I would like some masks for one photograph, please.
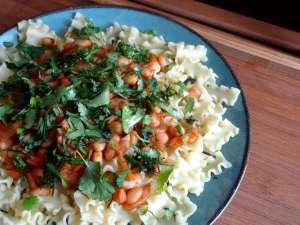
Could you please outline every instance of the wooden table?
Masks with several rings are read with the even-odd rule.
[[[190,20],[172,16],[201,34],[207,39],[220,51],[231,66],[241,84],[245,94],[250,113],[251,131],[250,157],[246,175],[235,198],[216,223],[222,225],[300,225],[300,59],[279,51],[232,34],[221,31]],[[91,4],[88,0],[50,0],[46,1],[34,0],[1,0],[0,15],[0,30],[2,31],[14,25],[20,20],[29,18],[49,11],[66,7]],[[135,6],[141,8],[148,8],[139,4],[122,0],[94,0],[100,3]]]

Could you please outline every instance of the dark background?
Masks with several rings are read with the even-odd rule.
[[[280,26],[293,30],[300,32],[300,0],[198,0],[198,1],[214,6],[225,9],[247,16],[252,17],[256,19],[261,20]]]

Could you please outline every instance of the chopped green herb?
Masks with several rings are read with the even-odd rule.
[[[162,102],[161,101],[160,106],[161,108],[172,116],[176,118],[182,118],[183,116],[181,112],[176,110],[175,110],[169,106]]]
[[[26,171],[27,167],[27,166],[24,160],[21,158],[20,153],[17,153],[15,156],[13,163],[14,165],[19,171],[24,172]]]
[[[147,206],[143,206],[145,207],[142,207],[139,209],[140,215],[144,216],[145,215],[149,212],[149,210]]]
[[[151,123],[151,116],[149,115],[145,115],[143,120],[143,124],[148,125]]]
[[[6,103],[0,106],[0,121],[2,121],[5,125],[7,124],[8,114],[11,109],[12,109],[13,105],[10,103]]]
[[[128,170],[125,170],[121,172],[118,176],[116,180],[116,185],[117,187],[121,187],[125,179],[128,174]]]
[[[147,34],[154,36],[156,36],[156,33],[154,29],[148,29],[146,30],[142,33]]]
[[[24,198],[24,199],[22,203],[22,206],[24,210],[30,211],[34,211],[37,210],[39,201],[37,196],[31,196]]]
[[[44,49],[43,47],[39,47],[27,44],[28,43],[22,42],[15,47],[19,50],[19,52],[20,54],[25,57],[33,59],[39,56],[44,53]]]
[[[177,130],[180,136],[181,134],[181,137],[184,133],[183,127],[182,126],[178,124],[176,127]]]
[[[146,49],[139,49],[136,47],[119,40],[117,43],[117,46],[116,51],[118,52],[122,55],[128,58],[133,59],[138,63],[144,63],[149,61],[150,55],[148,50]]]
[[[31,108],[26,112],[24,122],[24,126],[26,129],[30,129],[34,124],[37,117],[37,110],[33,108]]]
[[[93,163],[95,162],[87,162],[87,166],[83,175],[80,180],[79,187],[78,187],[80,191],[93,199],[97,199],[101,201],[105,201],[111,198],[111,197],[115,190],[114,190],[113,186],[109,183],[108,179],[104,176],[103,171],[99,162]]]
[[[48,131],[53,128],[53,122],[55,119],[54,115],[52,114],[44,113],[46,114],[42,117],[40,117],[38,122],[37,129],[37,135],[42,138],[45,138],[47,134]]]
[[[25,135],[25,129],[23,128],[18,128],[17,131],[18,139],[20,143],[22,143],[24,139]]]
[[[153,134],[154,131],[153,128],[151,128],[147,126],[142,126],[141,131],[141,137],[138,138],[143,142],[148,143],[150,142],[149,137],[150,134]]]
[[[139,78],[137,82],[137,90],[139,91],[143,91],[144,87],[144,82],[142,78]]]
[[[87,104],[87,106],[95,108],[100,106],[107,105],[108,105],[110,101],[109,95],[110,91],[109,93],[109,89],[107,86],[98,96],[93,99],[88,101]]]
[[[68,187],[68,185],[66,181],[64,179],[60,174],[59,170],[51,163],[47,163],[46,166],[47,170],[52,174],[58,178],[59,178],[63,187],[66,188]]]
[[[157,151],[153,149],[150,149],[145,151],[137,150],[132,154],[127,154],[126,153],[125,158],[130,165],[131,163],[131,166],[147,173],[154,173],[161,161],[159,157],[159,155]]]
[[[50,66],[51,70],[50,68],[50,73],[54,75],[54,76],[58,76],[61,72],[61,71],[58,66],[58,64],[55,58],[53,57],[51,57],[50,60]]]
[[[192,112],[194,105],[195,101],[194,103],[194,98],[190,97],[189,96],[186,100],[186,104],[184,110],[187,114],[188,113]]]
[[[101,28],[100,27],[96,27],[89,19],[88,24],[89,25],[82,27],[84,28],[78,29],[74,28],[72,31],[72,35],[76,37],[84,37],[89,38],[91,36],[95,36],[101,32]]]
[[[60,86],[56,92],[56,94],[58,98],[61,102],[66,103],[68,101],[72,101],[76,100],[76,94],[77,92],[75,88],[73,87],[75,86],[63,87],[65,86]]]
[[[173,167],[169,166],[166,166],[160,173],[156,179],[156,191],[158,194],[164,191],[167,185],[167,182],[170,176],[173,171]]]
[[[136,66],[135,67],[134,66],[132,70],[135,74],[140,75],[143,69],[140,67]]]
[[[171,70],[174,66],[176,64],[172,63],[170,63],[164,67],[164,71],[167,72]]]
[[[129,133],[129,132],[134,126],[136,124],[143,119],[144,115],[144,111],[142,109],[138,109],[135,113],[127,106],[125,106],[122,110],[122,127],[125,133]]]
[[[89,112],[86,106],[80,102],[78,104],[77,102],[78,110],[78,111],[80,115],[80,117],[86,117],[87,116]]]

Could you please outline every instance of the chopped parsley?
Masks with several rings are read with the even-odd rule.
[[[125,170],[121,172],[118,176],[116,180],[116,185],[117,187],[121,187],[125,179],[128,174],[128,170]]]
[[[12,109],[13,105],[10,103],[6,103],[0,106],[0,121],[1,121],[6,125],[9,113],[9,110]]]
[[[33,211],[37,210],[39,201],[37,196],[27,196],[29,197],[25,197],[22,203],[22,205],[23,209],[29,211]]]
[[[158,152],[156,150],[152,149],[142,151],[137,149],[133,154],[127,154],[126,153],[125,158],[130,165],[134,168],[140,169],[138,170],[141,171],[148,173],[154,173],[157,169],[158,166],[161,162]]]
[[[144,110],[140,109],[139,109],[135,112],[134,112],[127,106],[125,106],[122,110],[122,126],[125,133],[128,133],[134,126],[136,124],[143,119],[144,115]]]
[[[189,96],[186,100],[186,104],[184,110],[185,112],[189,113],[193,111],[194,104],[195,102],[194,103],[194,98],[190,97]]]
[[[173,171],[173,167],[169,166],[166,166],[160,173],[156,179],[156,191],[158,194],[164,191],[167,185],[168,180]]]
[[[104,176],[102,168],[99,162],[96,163],[92,162],[87,162],[87,166],[83,175],[80,180],[79,187],[78,187],[80,191],[93,199],[97,199],[101,201],[105,201],[111,198],[111,197],[115,190],[113,186],[109,183],[108,178]]]
[[[15,156],[14,160],[13,161],[14,166],[20,171],[23,172],[25,172],[27,168],[27,164],[25,162],[21,157],[20,153],[17,153]]]
[[[146,30],[142,33],[147,34],[154,36],[156,36],[156,33],[154,29],[148,29]]]
[[[148,50],[146,49],[139,49],[136,47],[126,43],[120,40],[118,40],[116,46],[116,51],[121,55],[126,57],[130,59],[134,59],[137,63],[145,63],[149,61],[150,55]]]

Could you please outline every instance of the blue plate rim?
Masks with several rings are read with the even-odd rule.
[[[92,5],[76,6],[67,7],[62,9],[54,10],[36,15],[36,16],[28,18],[22,18],[26,20],[31,19],[36,20],[43,16],[47,16],[61,12],[74,10],[94,8],[109,8],[124,9],[128,9],[154,15],[168,20],[178,25],[183,27],[192,33],[199,37],[221,58],[231,73],[233,78],[241,92],[240,93],[242,99],[242,103],[244,107],[246,118],[246,139],[247,137],[245,148],[245,152],[241,166],[241,169],[237,180],[234,184],[232,189],[228,196],[222,205],[216,211],[212,217],[208,222],[207,225],[211,225],[214,224],[224,211],[229,205],[233,199],[238,190],[245,175],[248,163],[249,157],[250,141],[251,137],[250,120],[248,107],[244,93],[244,92],[237,77],[233,71],[230,65],[224,57],[208,40],[198,33],[193,29],[182,23],[174,19],[167,15],[164,15],[158,12],[154,12],[150,10],[146,9],[142,9],[137,7],[131,6],[127,6],[108,4],[94,5]],[[4,30],[0,32],[0,36],[17,28],[17,26],[13,25]]]

